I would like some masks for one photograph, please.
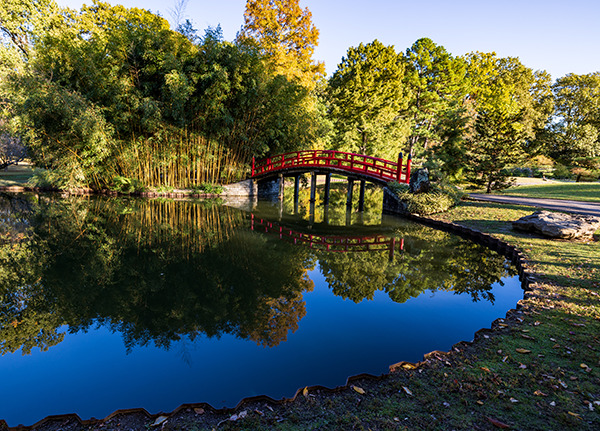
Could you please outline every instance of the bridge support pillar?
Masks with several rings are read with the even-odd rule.
[[[365,185],[366,181],[361,179],[360,184],[360,191],[359,196],[358,211],[363,213],[364,209],[364,205],[365,189]]]
[[[347,209],[351,210],[352,206],[353,195],[354,181],[353,179],[348,179],[347,199],[346,205]]]
[[[299,194],[300,178],[299,174],[294,177],[294,214],[298,214],[299,210]]]
[[[310,198],[310,202],[313,203],[316,201],[316,190],[317,176],[315,172],[311,172],[311,183]]]
[[[279,182],[278,193],[278,197],[280,201],[283,201],[284,193],[284,178],[283,174],[279,174],[278,177]]]
[[[326,174],[325,191],[324,200],[324,205],[328,207],[330,199],[331,179],[331,173],[327,173],[329,174]]]

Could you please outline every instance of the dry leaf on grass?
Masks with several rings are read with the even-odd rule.
[[[351,386],[352,389],[356,392],[362,395],[366,394],[365,390],[359,387],[355,386]]]

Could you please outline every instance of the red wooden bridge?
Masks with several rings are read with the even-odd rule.
[[[383,184],[393,181],[404,183],[409,183],[411,164],[411,157],[409,156],[404,166],[402,153],[400,153],[397,162],[390,161],[376,157],[330,150],[306,150],[286,153],[262,159],[257,161],[253,159],[252,166],[252,178],[260,178],[279,174],[290,175],[312,171],[322,173],[338,173]]]

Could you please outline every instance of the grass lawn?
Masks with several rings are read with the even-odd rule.
[[[192,429],[200,430],[218,428],[224,430],[399,430],[489,430],[508,429],[531,430],[600,430],[600,244],[598,236],[591,240],[574,242],[546,239],[511,230],[510,222],[532,212],[532,208],[483,202],[466,202],[458,207],[436,217],[487,232],[519,247],[525,253],[538,280],[521,302],[521,307],[476,340],[472,345],[463,345],[448,354],[435,354],[427,357],[425,365],[416,369],[400,369],[377,381],[366,379],[354,383],[355,387],[331,395],[318,390],[301,393],[296,400],[280,406],[257,402],[240,407],[238,414],[245,411],[243,419],[214,415],[209,412],[176,414],[161,426],[163,430]]]
[[[28,165],[12,165],[7,168],[3,170],[0,170],[0,186],[23,186],[30,179],[33,174],[33,169]]]
[[[544,185],[527,185],[514,187],[504,190],[502,194],[516,196],[539,198],[546,198],[571,200],[593,202],[600,202],[600,182],[593,183],[555,183]]]

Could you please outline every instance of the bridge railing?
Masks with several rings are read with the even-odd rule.
[[[253,159],[252,170],[252,177],[259,176],[277,171],[298,168],[316,168],[335,169],[353,173],[365,175],[388,182],[393,181],[409,183],[411,159],[410,155],[404,167],[402,153],[399,154],[398,163],[375,157],[331,150],[305,150],[286,153],[262,159],[257,161]]]

